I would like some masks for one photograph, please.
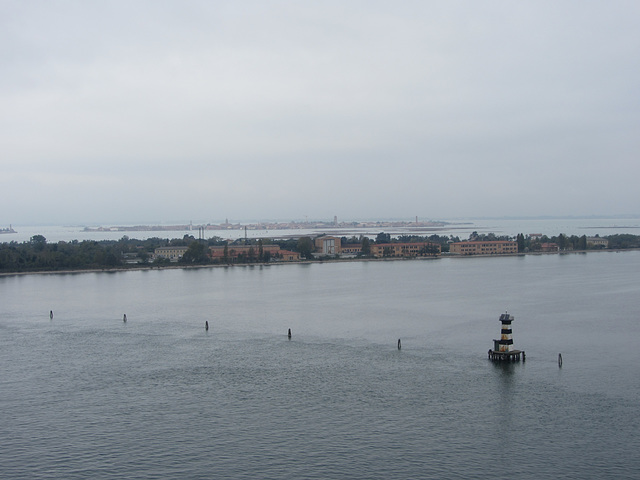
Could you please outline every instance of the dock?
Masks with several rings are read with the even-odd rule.
[[[521,360],[525,362],[525,352],[520,350],[500,351],[488,350],[488,357],[490,360],[497,361],[516,362]]]

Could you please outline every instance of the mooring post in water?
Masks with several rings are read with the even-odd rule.
[[[54,311],[50,310],[50,319],[53,319],[54,314],[53,316],[53,312]]]
[[[292,335],[291,329],[289,327],[288,331],[288,335],[287,333],[288,339],[291,339]]]
[[[397,346],[398,350],[401,350],[401,339],[398,339]]]
[[[559,353],[558,356],[558,363],[559,367],[562,367],[562,364],[563,362],[561,353]]]
[[[125,313],[123,316],[123,322],[126,323],[127,321],[127,316]]]
[[[208,321],[205,321],[205,330],[207,331],[209,330],[209,326]]]

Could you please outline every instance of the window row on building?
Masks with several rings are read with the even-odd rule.
[[[608,246],[608,239],[607,239],[600,237],[587,237],[586,242],[588,247],[598,247],[607,248]]]
[[[417,242],[413,243],[397,243],[375,244],[371,245],[371,255],[376,258],[387,257],[407,257],[430,256],[435,256],[441,253],[441,248],[439,244],[428,242]]]
[[[455,242],[450,244],[450,253],[462,255],[488,255],[509,254],[513,254],[518,252],[517,242],[513,241],[467,241],[465,242]]]
[[[169,260],[173,262],[177,262],[184,254],[187,251],[188,247],[184,246],[168,246],[166,247],[160,247],[155,249],[154,254],[154,258],[161,258]]]
[[[278,245],[264,245],[260,247],[256,245],[229,245],[227,246],[209,246],[209,257],[214,261],[232,261],[239,258],[260,260],[269,259],[276,259],[286,261],[300,261],[300,253],[281,249]],[[389,257],[407,257],[438,256],[441,252],[440,244],[429,242],[416,242],[414,243],[396,243],[370,244],[370,255],[376,258]],[[314,239],[315,255],[322,256],[328,255],[347,256],[356,256],[362,253],[362,244],[342,244],[340,237],[321,236]],[[175,262],[179,261],[189,248],[185,246],[170,246],[168,247],[160,247],[155,250],[154,258],[163,258]]]
[[[258,261],[260,254],[260,247],[255,245],[230,245],[228,246],[213,246],[209,247],[209,257],[213,260],[223,261],[226,260],[232,261],[242,257],[248,258],[253,257]],[[271,259],[287,261],[296,261],[300,260],[300,253],[280,249],[279,245],[264,245],[262,248],[262,259],[266,256]],[[154,252],[154,258],[163,258],[173,262],[178,262],[189,248],[185,246],[157,247]]]
[[[415,242],[413,243],[396,243],[374,244],[370,244],[370,254],[374,257],[378,258],[385,257],[407,257],[430,256],[438,255],[441,251],[440,244],[429,242]],[[342,244],[340,237],[326,236],[316,237],[314,242],[316,253],[320,255],[357,255],[362,253],[362,244]]]

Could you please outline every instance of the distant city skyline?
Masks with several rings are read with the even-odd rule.
[[[39,226],[58,227],[64,226],[100,230],[115,227],[155,226],[166,227],[174,226],[179,227],[191,225],[196,229],[201,226],[220,226],[226,224],[240,228],[247,226],[255,227],[260,225],[283,224],[318,224],[322,223],[329,225],[334,221],[330,219],[314,218],[275,218],[257,219],[253,218],[243,219],[227,218],[222,220],[218,219],[173,219],[167,220],[141,219],[137,221],[108,221],[104,222],[96,221],[60,223],[44,222],[26,223],[22,222],[7,224],[6,228],[11,227],[35,227]],[[639,228],[640,214],[619,214],[621,215],[531,216],[502,216],[464,217],[418,218],[418,223],[422,225],[430,222],[452,225],[488,221],[509,222],[562,221],[597,220],[601,221],[614,220],[634,220],[628,224],[623,222],[609,225],[613,228],[618,227]],[[377,223],[383,224],[404,223],[408,226],[416,222],[415,218],[407,217],[385,218],[367,217],[369,218],[352,218],[338,219],[338,225],[351,224],[363,224],[368,223],[372,226]],[[5,227],[0,225],[0,229]]]
[[[196,222],[319,219],[427,219],[620,216],[639,214],[640,90],[640,6],[637,2],[461,1],[340,2],[176,1],[111,2],[0,2],[0,227],[23,224],[114,224]]]

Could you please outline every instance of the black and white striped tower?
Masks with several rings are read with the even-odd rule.
[[[500,316],[501,326],[501,334],[499,340],[494,340],[494,350],[500,352],[507,353],[511,352],[513,343],[512,332],[511,324],[514,318],[511,314],[505,313]]]
[[[525,359],[525,352],[517,349],[513,349],[513,342],[511,325],[514,319],[514,317],[506,312],[500,316],[501,327],[500,338],[496,340],[494,338],[494,349],[488,351],[489,359],[494,360],[519,361],[521,356],[524,363]]]

